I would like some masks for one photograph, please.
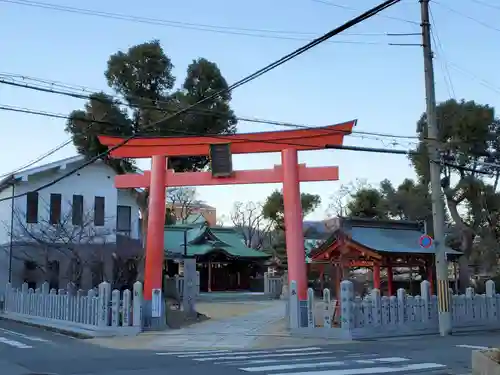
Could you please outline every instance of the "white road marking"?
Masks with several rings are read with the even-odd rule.
[[[253,367],[239,368],[241,370],[248,372],[273,371],[286,370],[299,369],[320,367],[329,366],[341,366],[346,365],[346,361],[332,361],[328,362],[304,363],[288,364],[278,365]]]
[[[22,349],[28,349],[33,347],[14,340],[10,340],[6,338],[2,337],[0,337],[0,343],[3,343],[7,345]]]
[[[230,352],[230,350],[205,350],[205,351],[185,352],[159,352],[155,353],[156,355],[165,356],[171,356],[190,355],[211,354],[219,354],[223,353]]]
[[[409,361],[409,359],[400,357],[388,357],[386,358],[377,358],[366,360],[354,360],[354,362],[362,364],[374,364],[379,362],[390,363],[396,363]]]
[[[1,331],[5,333],[13,335],[24,338],[25,339],[30,341],[41,342],[49,342],[48,340],[41,338],[33,336],[30,336],[17,332],[2,328],[0,328],[0,332]]]
[[[249,372],[268,371],[290,370],[295,369],[308,368],[312,368],[328,366],[343,366],[347,365],[347,361],[330,361],[326,362],[302,363],[267,366],[248,367],[238,369]],[[379,362],[390,363],[395,363],[408,361],[410,360],[406,358],[396,357],[390,357],[386,358],[378,358],[375,360],[370,360],[366,362],[369,363],[375,363]],[[361,363],[367,363],[360,360],[356,360],[353,362]],[[315,360],[318,358],[313,358],[311,360]]]
[[[492,348],[482,346],[466,345],[456,345],[456,347],[472,349],[477,350],[491,350]]]
[[[323,371],[301,372],[297,372],[277,373],[273,375],[368,375],[375,374],[392,373],[404,371],[408,371],[429,370],[443,368],[447,366],[435,363],[421,363],[419,364],[411,364],[402,366],[394,367],[375,367],[363,368],[349,369],[327,370]]]
[[[236,365],[263,364],[274,363],[287,362],[285,363],[294,362],[299,362],[310,361],[312,358],[291,358],[293,359],[288,358],[284,359],[279,358],[275,359],[252,360],[242,360],[230,361],[214,362],[214,364],[229,364]],[[314,360],[331,360],[337,357],[331,356],[322,356],[314,357]]]
[[[293,352],[300,352],[321,350],[321,348],[315,347],[308,347],[306,348],[296,348],[282,349],[270,351],[269,350],[257,351],[222,351],[218,352],[214,351],[208,351],[201,353],[200,352],[196,353],[178,353],[177,357],[182,358],[197,357],[203,354],[207,356],[214,355],[225,355],[227,354],[232,356],[241,355],[249,355],[278,353]]]
[[[235,360],[259,358],[274,357],[300,356],[316,355],[321,354],[328,354],[333,352],[325,351],[320,351],[318,352],[294,353],[280,353],[268,354],[250,355],[232,356],[224,357],[200,358],[194,358],[195,361],[205,361],[218,360],[222,361],[227,360]]]

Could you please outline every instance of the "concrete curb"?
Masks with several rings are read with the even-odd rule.
[[[24,325],[43,329],[47,331],[52,332],[59,333],[68,336],[80,339],[90,339],[96,337],[92,335],[61,328],[50,326],[25,321],[21,321],[17,319],[7,317],[0,315],[0,320],[8,321],[13,322],[19,323]]]
[[[486,351],[472,351],[472,375],[500,375],[500,363],[492,358],[494,352],[498,358],[498,350],[488,350]]]

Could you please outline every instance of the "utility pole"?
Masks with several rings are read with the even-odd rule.
[[[435,250],[435,261],[437,284],[438,307],[439,321],[439,330],[442,337],[451,334],[451,327],[450,296],[448,280],[448,268],[445,250],[445,232],[444,228],[445,220],[445,211],[444,202],[441,185],[441,171],[436,110],[435,88],[433,62],[433,55],[431,43],[431,36],[429,10],[429,4],[430,0],[419,0],[421,4],[421,20],[425,78],[426,108],[428,131],[428,147],[430,167],[431,192],[433,216],[434,242]]]

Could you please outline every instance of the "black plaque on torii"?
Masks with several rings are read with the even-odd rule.
[[[230,146],[230,142],[225,144],[216,144],[210,145],[210,159],[212,175],[214,177],[229,177],[233,174],[232,163],[232,156]]]

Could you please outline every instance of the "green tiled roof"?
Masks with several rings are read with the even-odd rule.
[[[423,254],[436,252],[433,246],[426,249],[421,247],[419,242],[422,232],[415,230],[381,228],[359,227],[352,227],[351,231],[352,239],[357,242],[369,248],[380,252],[397,253],[418,253]],[[461,253],[447,247],[446,252],[449,254],[461,254]]]
[[[222,252],[232,257],[260,259],[266,259],[270,257],[269,254],[246,247],[242,236],[232,229],[226,228],[211,228],[204,224],[188,224],[169,226],[165,226],[165,232],[164,247],[167,254],[184,254],[184,234],[186,231],[187,237],[187,256],[203,256],[213,252]]]

